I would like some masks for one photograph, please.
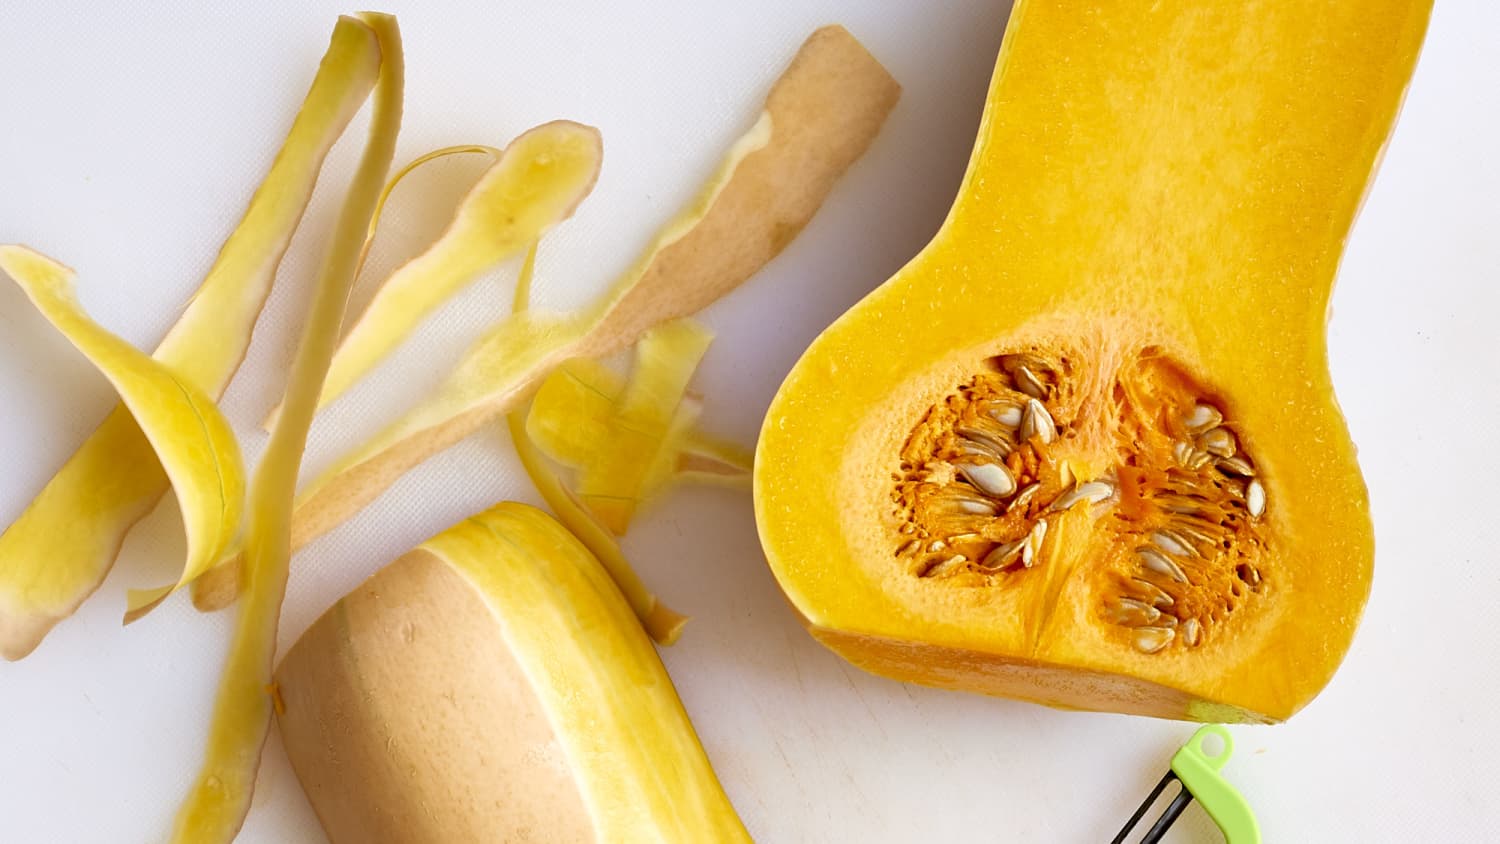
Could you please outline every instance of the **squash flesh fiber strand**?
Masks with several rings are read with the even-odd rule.
[[[374,33],[380,61],[368,141],[343,205],[317,282],[285,395],[284,408],[252,483],[245,574],[247,597],[237,619],[215,707],[203,766],[176,818],[173,839],[184,844],[232,841],[244,821],[272,712],[271,683],[277,626],[290,563],[290,516],[299,466],[323,380],[337,343],[336,337],[356,272],[361,248],[392,159],[401,117],[404,68],[399,32],[393,17],[367,13],[358,19]]]

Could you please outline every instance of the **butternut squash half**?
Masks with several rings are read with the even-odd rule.
[[[819,336],[785,381],[766,418],[755,463],[755,512],[774,576],[815,637],[859,667],[903,680],[1025,699],[1056,706],[1196,720],[1277,722],[1294,714],[1326,685],[1349,646],[1371,583],[1373,540],[1365,487],[1330,382],[1324,341],[1330,295],[1342,247],[1402,101],[1429,18],[1429,0],[1352,0],[1312,3],[1017,0],[1000,54],[971,162],[948,220],[926,250]]]

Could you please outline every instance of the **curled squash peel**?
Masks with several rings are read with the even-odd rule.
[[[375,83],[379,55],[369,49],[368,32],[356,22],[341,20],[291,128],[266,177],[196,293],[152,356],[212,399],[222,394],[239,366],[283,255],[308,203],[324,158]],[[30,653],[57,622],[71,614],[104,580],[130,528],[152,510],[170,485],[153,451],[127,408],[117,407],[0,538],[0,656],[16,660]]]
[[[180,585],[188,583],[229,552],[238,540],[244,511],[245,481],[240,451],[232,430],[210,397],[168,368],[93,322],[83,311],[74,290],[72,270],[22,246],[0,246],[0,270],[14,278],[37,308],[113,384],[177,495],[187,541],[186,560],[177,584],[148,590],[131,590],[126,617],[128,622],[150,610]],[[29,538],[39,549],[57,538],[53,535]]]
[[[506,426],[523,469],[556,517],[602,564],[649,636],[661,645],[673,645],[689,619],[666,606],[644,584],[611,534],[552,470],[528,434],[523,412],[519,408],[506,415]],[[515,289],[512,311],[520,314],[529,308],[537,245],[533,244],[527,255]]]
[[[390,165],[401,120],[404,68],[399,30],[393,17],[368,12],[350,21],[365,34],[365,49],[380,60],[368,140],[340,210],[311,297],[280,414],[252,482],[243,581],[246,594],[234,626],[228,657],[215,704],[204,762],[175,819],[172,840],[184,844],[208,844],[234,840],[249,809],[261,753],[276,700],[271,675],[281,606],[285,592],[291,555],[290,522],[298,472],[323,381],[336,347],[336,335],[357,270],[362,245]]]
[[[320,408],[337,398],[401,343],[430,311],[485,271],[518,254],[558,222],[568,217],[594,186],[602,158],[602,143],[597,129],[569,121],[554,121],[534,128],[517,137],[502,151],[474,146],[437,151],[412,163],[396,179],[436,156],[469,151],[486,151],[494,160],[463,199],[446,231],[425,251],[400,267],[382,283],[365,312],[352,324],[339,346],[319,403]]]
[[[1281,721],[1299,710],[1329,681],[1349,645],[1371,582],[1373,540],[1364,485],[1329,381],[1324,341],[1328,302],[1341,250],[1405,91],[1431,10],[1427,0],[1364,0],[1335,4],[1203,4],[1178,0],[1145,4],[1017,0],[1002,46],[971,163],[949,218],[926,250],[822,334],[793,369],[771,406],[758,447],[754,487],[759,531],[773,573],[815,637],[860,667],[901,679],[1081,708],[1200,720]]]
[[[427,162],[455,154],[483,153],[495,160],[463,198],[445,232],[420,255],[400,267],[380,285],[373,300],[340,343],[318,402],[320,409],[334,399],[394,350],[433,308],[503,260],[521,252],[556,223],[566,218],[590,191],[596,179],[603,152],[597,129],[568,121],[553,121],[524,132],[503,151],[483,146],[448,147],[421,156],[397,173],[381,192],[358,260],[361,266],[369,251],[386,200],[405,176]],[[201,611],[214,611],[230,604],[238,594],[242,560],[229,559],[193,583],[193,601]],[[266,422],[273,426],[281,411],[278,405]],[[531,342],[536,336],[518,332],[520,341]]]
[[[619,536],[625,533],[650,477],[657,470],[664,447],[674,438],[672,427],[678,415],[691,378],[713,337],[708,331],[684,317],[648,331],[637,345],[634,377],[624,389],[606,427],[609,447],[596,450],[581,469],[578,485],[579,496],[608,528]]]
[[[899,85],[846,30],[832,25],[814,32],[773,87],[760,120],[732,148],[718,172],[693,203],[659,233],[639,262],[581,317],[527,311],[513,314],[477,343],[435,392],[390,426],[333,464],[300,493],[292,529],[293,548],[299,548],[349,519],[412,468],[520,405],[546,376],[562,362],[575,357],[603,357],[628,347],[653,326],[697,312],[738,286],[778,254],[810,220],[836,182],[870,144],[899,96]],[[233,578],[217,578],[215,590],[195,592],[195,603],[204,610],[232,603],[239,587]]]

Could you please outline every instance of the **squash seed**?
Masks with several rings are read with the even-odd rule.
[[[1018,540],[1013,542],[998,544],[982,558],[980,565],[986,568],[998,570],[1014,563],[1021,551],[1023,541]]]
[[[1019,429],[1019,436],[1022,441],[1029,441],[1034,437],[1039,438],[1043,444],[1050,444],[1055,439],[1057,431],[1053,418],[1041,402],[1034,398],[1027,401]]]
[[[1052,511],[1066,511],[1080,502],[1086,501],[1090,504],[1097,504],[1111,497],[1114,493],[1114,488],[1111,484],[1101,481],[1092,481],[1077,486],[1057,498],[1048,509]]]
[[[1216,457],[1223,458],[1229,458],[1235,456],[1237,445],[1234,435],[1227,428],[1215,427],[1199,436],[1197,444],[1200,449]]]
[[[1016,490],[1016,480],[1009,470],[1003,464],[996,462],[969,461],[957,465],[958,470],[972,485],[989,495],[1002,498],[1012,495]]]
[[[1188,578],[1179,565],[1155,548],[1148,546],[1143,546],[1136,549],[1137,558],[1145,568],[1153,572],[1166,576],[1179,583],[1188,583]]]
[[[1179,631],[1185,645],[1189,647],[1196,647],[1201,640],[1202,631],[1202,627],[1198,620],[1190,618],[1180,624]]]
[[[940,493],[932,498],[934,513],[944,516],[995,515],[998,511],[996,503],[992,500],[981,495],[977,492],[961,485],[951,485],[942,489]]]
[[[1011,432],[996,421],[981,418],[975,420],[970,424],[956,427],[955,432],[958,436],[969,443],[987,446],[999,453],[1002,459],[1014,448],[1010,438]]]
[[[965,514],[974,515],[981,515],[992,516],[997,514],[997,507],[991,502],[984,500],[962,499],[957,502],[958,506]]]
[[[1200,517],[1204,514],[1201,505],[1197,504],[1180,502],[1168,502],[1161,505],[1162,509],[1170,513],[1183,516]]]
[[[1219,425],[1224,420],[1222,415],[1214,406],[1198,403],[1183,420],[1185,426],[1190,433],[1196,434]]]
[[[949,572],[967,562],[968,558],[962,555],[953,555],[939,562],[928,569],[925,575],[930,577]]]
[[[1022,544],[1021,553],[1021,562],[1024,567],[1029,568],[1033,565],[1034,561],[1040,550],[1048,529],[1048,525],[1046,519],[1039,519],[1028,534]]]
[[[1147,603],[1127,597],[1121,597],[1113,609],[1112,618],[1117,623],[1134,627],[1146,626],[1155,623],[1162,615],[1159,609]]]
[[[1184,538],[1168,529],[1162,529],[1154,532],[1151,536],[1151,541],[1159,548],[1169,554],[1180,556],[1196,556],[1196,551],[1187,542]]]
[[[1267,502],[1265,489],[1259,480],[1251,480],[1246,489],[1245,494],[1247,510],[1252,518],[1258,519],[1264,514]]]
[[[1022,406],[1011,402],[997,402],[990,405],[986,411],[989,416],[1001,425],[1013,429],[1017,428],[1020,424],[1022,419]]]
[[[1172,530],[1177,534],[1200,542],[1211,546],[1216,544],[1215,540],[1211,535],[1197,527],[1180,520],[1174,521]]]
[[[1010,452],[1010,448],[1006,446],[997,447],[995,443],[965,438],[961,438],[959,442],[960,453],[966,456],[978,457],[990,462],[1002,462]]]
[[[1227,474],[1236,475],[1242,477],[1252,477],[1256,474],[1253,466],[1241,456],[1234,456],[1220,459],[1216,463],[1219,469]]]
[[[1134,647],[1139,651],[1149,654],[1157,653],[1166,647],[1174,639],[1175,631],[1169,628],[1151,626],[1136,628],[1133,638]]]
[[[1034,482],[1022,488],[1012,500],[1008,503],[1008,510],[1014,510],[1018,508],[1024,508],[1036,494],[1042,485],[1038,482]]]
[[[1045,399],[1047,395],[1047,390],[1045,385],[1030,369],[1023,365],[1015,368],[1013,375],[1018,390],[1035,399]]]
[[[1132,585],[1137,592],[1142,593],[1149,603],[1160,608],[1167,608],[1175,605],[1175,600],[1166,592],[1154,583],[1140,578],[1131,578]]]

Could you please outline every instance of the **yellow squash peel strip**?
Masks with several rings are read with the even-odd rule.
[[[564,362],[542,382],[533,396],[526,417],[527,435],[547,457],[571,469],[579,468],[591,459],[596,449],[606,446],[610,421],[615,412],[618,397],[624,386],[624,379],[600,363],[586,358],[578,358]]]
[[[357,20],[374,35],[380,60],[368,140],[340,212],[318,279],[290,376],[281,414],[252,482],[243,579],[247,596],[238,616],[216,702],[203,765],[176,818],[172,840],[186,844],[208,844],[233,840],[248,810],[262,748],[273,712],[272,667],[280,610],[286,587],[291,553],[290,518],[298,471],[323,381],[337,343],[337,333],[357,270],[361,248],[392,160],[401,118],[404,70],[399,31],[393,16],[363,13]]]
[[[446,231],[421,254],[404,264],[382,283],[370,305],[348,331],[335,356],[320,399],[320,408],[337,398],[398,346],[434,308],[497,264],[516,255],[558,223],[568,218],[591,190],[597,178],[602,157],[602,143],[597,129],[569,121],[553,121],[531,129],[516,138],[501,152],[482,146],[452,147],[422,156],[397,175],[385,193],[417,166],[447,155],[479,151],[489,153],[495,160],[462,200]]]
[[[548,458],[570,469],[577,469],[594,460],[598,450],[609,447],[609,425],[626,380],[596,361],[582,358],[567,361],[543,381],[531,402],[525,421],[528,436]],[[733,443],[709,436],[694,427],[700,403],[690,392],[679,406],[657,460],[642,486],[642,500],[649,500],[671,482],[711,483],[748,489],[753,463],[752,452]]]
[[[292,527],[293,547],[301,547],[354,515],[410,469],[516,407],[555,366],[572,357],[603,357],[628,347],[651,327],[701,310],[739,285],[777,255],[806,226],[837,180],[867,148],[899,96],[900,86],[846,30],[833,25],[814,32],[772,89],[756,126],[733,147],[719,172],[690,207],[658,236],[639,263],[582,317],[544,316],[531,311],[512,315],[478,344],[427,400],[313,481],[300,496]],[[235,595],[227,591],[199,607],[227,604]]]
[[[367,28],[351,21],[341,21],[284,143],[263,182],[200,287],[153,355],[186,382],[215,398],[222,394],[241,362],[280,261],[308,203],[325,156],[374,86],[380,58]],[[168,481],[150,445],[127,408],[117,407],[0,538],[0,656],[14,660],[29,654],[56,623],[70,614],[103,582],[130,528],[151,511],[168,488]]]
[[[603,565],[648,634],[661,645],[672,645],[679,637],[682,629],[689,619],[665,606],[645,586],[609,532],[582,505],[550,469],[535,445],[528,436],[523,411],[517,408],[506,416],[507,426],[521,463],[539,493],[557,517]],[[535,244],[528,253],[516,286],[513,302],[513,311],[520,314],[529,308],[529,297],[535,258]]]
[[[580,471],[578,483],[579,497],[608,529],[620,536],[626,532],[647,481],[667,440],[692,376],[713,338],[711,333],[688,318],[681,318],[650,329],[637,345],[635,370],[610,421],[606,448],[597,449]]]
[[[427,313],[483,272],[519,252],[573,212],[595,183],[602,158],[602,141],[596,128],[568,121],[553,121],[526,131],[504,150],[482,145],[453,146],[426,153],[402,168],[386,185],[379,198],[358,262],[363,265],[387,200],[397,185],[414,170],[431,161],[457,154],[483,153],[495,160],[465,196],[443,235],[424,253],[401,267],[381,285],[373,301],[337,349],[320,400],[319,409],[338,396],[403,341]],[[241,560],[231,559],[193,583],[193,601],[200,610],[213,611],[229,604],[237,594]],[[279,405],[266,422],[273,425],[281,410]]]
[[[35,251],[19,246],[0,246],[0,269],[13,278],[41,313],[111,382],[152,450],[176,494],[182,515],[187,547],[186,558],[177,584],[156,589],[131,591],[126,621],[133,620],[160,602],[177,587],[192,580],[232,550],[238,539],[245,506],[245,475],[240,451],[231,427],[207,394],[160,363],[89,319],[75,295],[72,270]]]

